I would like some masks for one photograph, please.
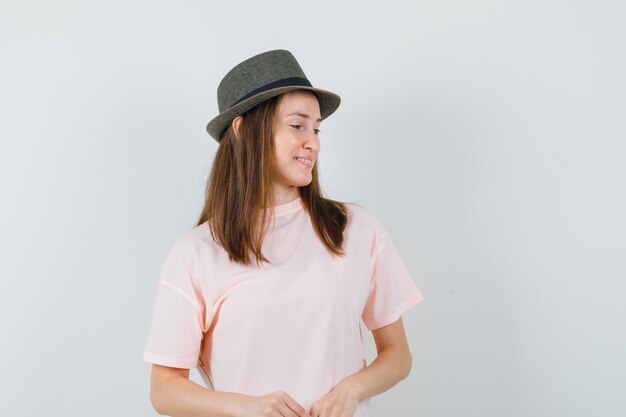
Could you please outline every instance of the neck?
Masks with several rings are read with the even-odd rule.
[[[298,188],[299,187],[292,186],[288,187],[275,187],[274,194],[274,205],[279,205],[287,203],[293,201],[299,197]]]

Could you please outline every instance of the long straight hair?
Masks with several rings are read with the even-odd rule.
[[[213,239],[223,247],[233,262],[249,265],[253,256],[258,266],[262,262],[272,263],[263,254],[261,250],[270,222],[274,215],[273,208],[275,204],[273,191],[275,114],[283,95],[279,95],[263,102],[244,113],[238,138],[231,123],[222,135],[206,185],[204,206],[197,222],[197,227],[207,221]],[[346,203],[329,199],[323,197],[318,177],[318,165],[317,160],[312,170],[312,182],[306,186],[297,188],[304,208],[308,213],[315,232],[330,253],[336,256],[343,256],[343,232],[347,223]]]

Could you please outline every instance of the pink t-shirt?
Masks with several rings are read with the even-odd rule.
[[[412,280],[392,241],[380,222],[368,210],[353,204],[347,204],[349,216],[344,235],[345,257],[333,257],[317,237],[301,199],[297,199],[275,207],[274,221],[263,243],[262,252],[273,264],[245,266],[229,261],[227,253],[212,239],[206,222],[182,234],[175,242],[162,268],[148,341],[143,358],[147,362],[178,368],[197,368],[208,387],[218,391],[236,392],[257,396],[280,390],[287,392],[307,410],[344,378],[361,370],[365,364],[360,319],[370,331],[393,323],[408,309],[423,300],[423,296]],[[354,417],[369,417],[369,399],[360,402]]]

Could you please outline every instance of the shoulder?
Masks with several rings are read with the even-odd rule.
[[[172,255],[187,259],[188,261],[192,261],[194,257],[201,253],[203,256],[207,256],[207,252],[211,253],[216,251],[216,244],[211,235],[207,221],[201,224],[185,231],[178,235],[171,247],[170,255]]]
[[[355,203],[344,203],[348,211],[349,222],[359,227],[365,227],[369,229],[378,229],[382,225],[377,216],[372,213],[369,209],[362,205]]]
[[[366,238],[376,244],[384,238],[387,234],[387,233],[384,227],[377,217],[370,210],[363,206],[355,203],[344,203],[348,211],[348,224],[347,228],[350,233],[357,234],[362,238]]]

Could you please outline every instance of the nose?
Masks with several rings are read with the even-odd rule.
[[[307,149],[311,149],[316,155],[319,151],[320,147],[320,143],[319,138],[315,133],[313,130],[312,130],[307,133],[306,138],[304,145]]]

